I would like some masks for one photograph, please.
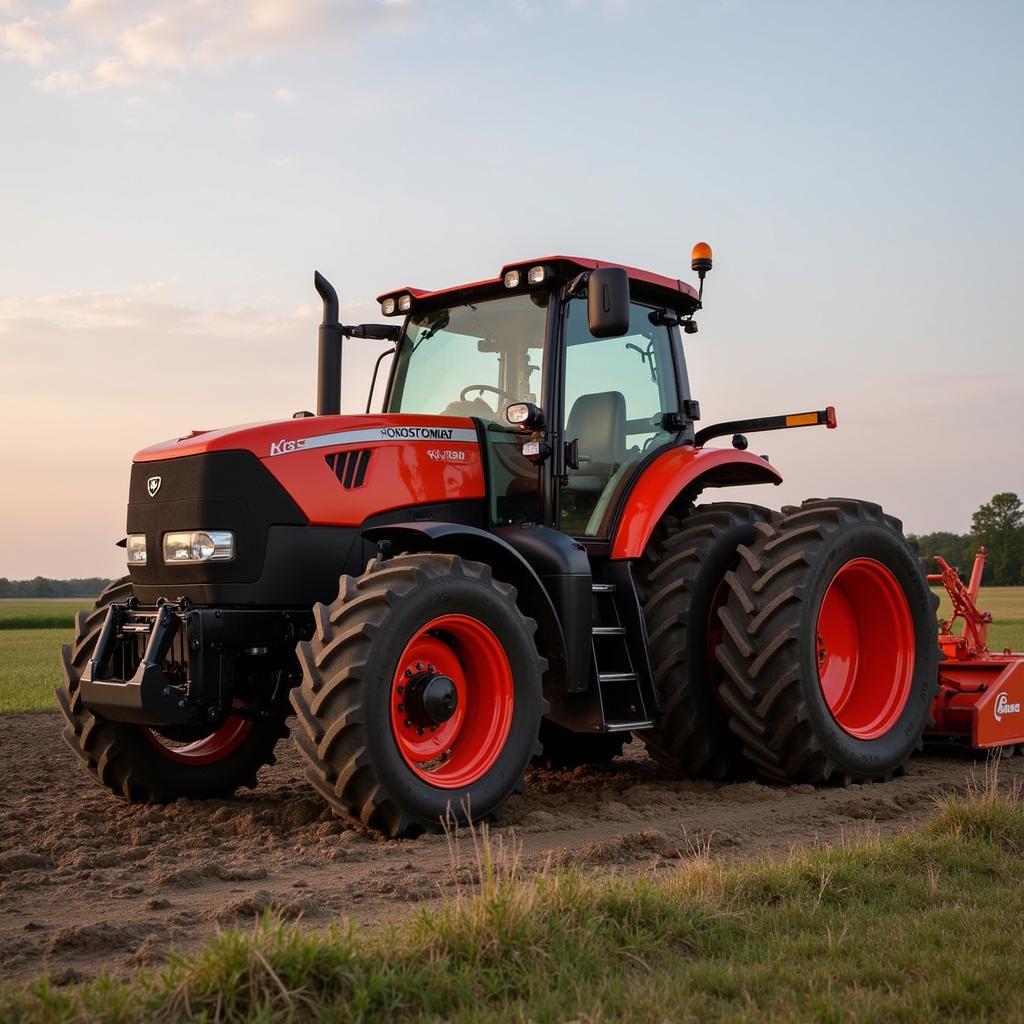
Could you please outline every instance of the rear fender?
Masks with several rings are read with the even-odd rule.
[[[634,480],[622,506],[623,510],[613,532],[610,555],[611,559],[633,559],[641,556],[656,526],[668,509],[681,498],[692,501],[705,487],[726,487],[765,483],[780,484],[783,476],[767,461],[749,452],[735,449],[701,448],[685,445],[669,448],[653,459]]]
[[[571,671],[565,637],[553,602],[538,573],[524,557],[508,542],[486,531],[462,524],[445,522],[407,522],[371,527],[361,534],[366,540],[376,544],[388,540],[398,552],[437,552],[451,554],[489,565],[497,577],[517,588],[519,606],[537,622],[539,651],[549,662],[544,678],[545,688],[566,689]],[[584,553],[580,553],[586,565],[586,584],[588,603],[590,587],[589,563]]]

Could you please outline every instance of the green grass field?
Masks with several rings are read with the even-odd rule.
[[[425,910],[393,926],[370,929],[344,924],[320,931],[266,919],[255,931],[220,933],[196,955],[124,976],[55,989],[45,982],[0,989],[0,1019],[11,1022],[333,1021],[582,1022],[992,1021],[1024,1019],[1024,955],[1017,931],[1024,914],[1024,812],[1017,792],[999,797],[990,789],[967,798],[946,797],[936,820],[917,832],[853,845],[797,851],[786,862],[717,860],[698,854],[668,875],[636,880],[569,870],[518,881],[495,868],[482,846],[482,892],[472,900],[452,898],[439,910]]]
[[[0,713],[47,711],[55,709],[53,691],[62,679],[59,651],[61,644],[71,641],[73,629],[69,628],[51,629],[31,629],[0,630]]]
[[[53,706],[52,691],[60,680],[59,646],[71,639],[75,611],[92,605],[87,599],[73,600],[57,599],[53,600],[0,600],[0,712],[52,710]],[[989,632],[990,649],[1024,650],[1024,587],[1008,588],[982,588],[980,606],[992,612],[995,620]],[[949,615],[949,602],[942,590],[940,615]]]
[[[89,599],[62,599],[0,599],[0,631],[5,630],[53,628],[69,628],[73,626],[75,612],[80,609],[91,607],[93,602]]]

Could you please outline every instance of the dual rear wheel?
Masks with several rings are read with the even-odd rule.
[[[654,671],[664,710],[657,727],[646,738],[649,750],[662,764],[681,772],[721,779],[755,772],[774,779],[813,782],[883,779],[902,769],[912,752],[920,747],[937,684],[936,600],[898,522],[872,503],[848,499],[811,500],[775,513],[753,506],[723,503],[696,509],[686,520],[665,525],[644,562],[644,604]]]

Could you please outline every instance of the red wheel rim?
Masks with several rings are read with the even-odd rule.
[[[510,663],[499,640],[487,626],[471,616],[452,614],[437,617],[418,630],[403,650],[393,680],[390,697],[391,724],[397,747],[407,766],[422,780],[443,789],[463,788],[476,782],[492,768],[505,745],[511,728],[514,704],[514,688]],[[415,691],[442,677],[454,684],[455,706],[446,720],[438,722],[428,719],[411,698]]]
[[[157,751],[162,755],[173,761],[196,766],[214,763],[225,758],[237,749],[252,730],[252,721],[236,716],[230,716],[227,720],[208,735],[199,739],[178,745],[172,745],[173,741],[150,728],[143,726],[143,733]]]
[[[850,735],[863,740],[874,740],[889,731],[901,717],[909,696],[914,666],[914,630],[909,606],[901,586],[888,568],[873,559],[857,558],[844,565],[833,578],[824,597],[817,617],[816,652],[819,682],[829,710],[840,727]]]

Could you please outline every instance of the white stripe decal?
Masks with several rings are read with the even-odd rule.
[[[345,444],[376,443],[401,443],[410,441],[475,443],[479,440],[474,429],[428,426],[387,426],[343,431],[294,440],[284,440],[270,444],[269,457],[307,450]]]

